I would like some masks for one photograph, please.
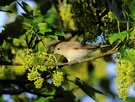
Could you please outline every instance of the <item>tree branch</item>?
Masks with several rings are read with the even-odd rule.
[[[56,63],[44,64],[44,66],[59,66],[70,65],[80,63],[94,60],[107,55],[113,54],[119,51],[117,50],[119,49],[114,49],[116,50],[110,50],[106,52],[91,58],[87,58],[80,61],[75,61],[67,63]]]
[[[47,66],[62,66],[75,64],[85,62],[94,60],[104,56],[113,54],[117,52],[118,52],[118,48],[114,49],[114,48],[110,50],[104,53],[103,53],[91,58],[87,58],[79,61],[76,61],[64,63],[48,63],[46,64],[42,63],[42,65]],[[19,63],[15,63],[12,65],[17,66],[21,66],[23,65]],[[118,46],[118,45],[117,44],[117,46]],[[116,47],[116,46],[115,45],[115,47]]]
[[[10,90],[2,90],[4,89],[0,90],[0,94],[6,94],[15,95],[20,94],[25,91],[22,89],[12,90],[14,89]]]
[[[32,82],[33,81],[25,80],[13,79],[0,79],[0,84],[27,84]]]
[[[55,95],[47,94],[40,93],[35,90],[31,88],[30,89],[28,88],[24,85],[22,85],[22,87],[24,90],[26,92],[37,95],[38,96],[46,97],[53,96]]]
[[[104,53],[103,53],[91,58],[87,58],[79,61],[75,61],[64,63],[43,63],[45,62],[41,63],[41,64],[45,66],[62,66],[75,64],[85,62],[94,60],[104,56],[113,54],[117,52],[118,52],[118,47],[121,42],[122,41],[118,41],[118,43],[110,50]],[[21,66],[23,65],[19,63],[15,63],[13,65],[17,66]]]
[[[9,87],[5,89],[3,88],[4,89],[0,89],[0,94],[8,94],[12,95],[21,94],[23,92],[31,93],[32,94],[36,94],[34,95],[45,97],[53,96],[55,95],[48,94],[44,94],[37,92],[35,92],[37,91],[31,88],[26,87],[26,84],[28,84],[32,82],[33,81],[27,81],[29,80],[24,81],[26,80],[11,79],[12,80],[8,79],[0,79],[0,84],[3,85],[10,85],[11,84],[20,86],[17,88],[19,89],[15,89],[11,87]]]

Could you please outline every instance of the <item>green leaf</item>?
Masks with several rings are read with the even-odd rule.
[[[46,30],[45,28],[45,32],[52,32],[51,28],[47,28]]]
[[[58,40],[58,37],[54,35],[48,35],[47,38],[50,39]]]
[[[132,49],[127,51],[127,56],[130,61],[134,64],[135,64],[135,50]]]
[[[58,87],[56,91],[55,96],[59,96],[61,97],[57,97],[51,98],[53,99],[48,102],[76,102],[75,99],[75,98],[74,94],[70,91],[65,91],[62,87]]]
[[[5,102],[4,98],[1,96],[0,98],[0,102]]]
[[[135,25],[134,28],[131,32],[130,35],[130,39],[134,39],[135,37]]]
[[[124,40],[127,36],[127,31],[122,31],[124,32],[116,33],[113,34],[108,38],[110,43],[111,44],[117,40],[120,39],[118,40],[124,41]]]
[[[39,23],[43,21],[44,18],[45,17],[42,16],[34,18],[34,22]]]
[[[40,28],[41,27],[47,28],[47,23],[38,23],[38,27]]]
[[[42,19],[41,18],[40,19],[40,21],[39,21],[36,23],[40,22],[41,20],[43,20],[43,19],[45,17],[41,16],[40,10],[36,7],[32,9],[34,10],[33,11],[32,16],[34,17],[38,17],[36,16],[41,17],[43,17]]]
[[[131,14],[130,15],[133,19],[134,21],[135,19],[135,4],[132,2],[131,2],[129,7]]]
[[[9,43],[5,42],[2,44],[2,48],[4,48],[6,50],[10,48],[11,47]]]
[[[57,31],[56,30],[55,35],[60,36],[64,36],[65,37],[66,36],[64,32],[62,31]]]
[[[13,39],[13,43],[15,46],[19,46],[20,42],[20,40],[15,38]]]
[[[39,98],[33,101],[34,102],[49,102],[49,96],[48,98],[40,97]]]
[[[26,18],[24,18],[24,22],[26,22],[32,24],[33,22],[33,20]]]
[[[33,27],[30,23],[26,22],[21,23],[23,24],[23,28],[28,30],[32,28]]]
[[[38,30],[37,23],[35,23],[32,19],[24,18],[24,22],[30,23],[33,27],[33,28],[36,32]]]
[[[123,57],[125,53],[126,55],[126,49],[125,48],[121,48],[120,51],[120,52],[122,55]]]
[[[39,31],[42,35],[43,34],[47,32],[52,32],[51,28],[44,29],[46,28],[42,27],[39,29]]]
[[[42,35],[43,34],[47,32],[52,32],[51,28],[47,28],[47,23],[38,23],[39,31]]]
[[[21,3],[23,4],[18,3],[24,11],[28,14],[32,13],[31,12],[31,8],[27,3],[23,2]]]
[[[39,28],[39,32],[42,34],[46,33],[45,32],[45,28],[44,27],[40,27],[42,28]]]
[[[76,78],[75,84],[81,88],[88,96],[95,100],[96,100],[95,93],[103,94],[105,94],[100,91],[96,89],[95,89],[82,81],[78,78]]]
[[[130,61],[134,64],[135,64],[135,50],[133,49],[129,49],[131,50],[122,50],[121,52],[123,60],[124,59],[126,59]]]
[[[44,31],[44,33],[46,29],[44,28],[46,27],[40,27],[39,29],[40,31]]]

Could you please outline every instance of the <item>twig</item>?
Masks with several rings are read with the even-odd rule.
[[[87,58],[79,61],[74,61],[66,63],[41,63],[42,65],[47,66],[62,66],[75,64],[85,62],[94,60],[107,55],[113,54],[117,52],[118,52],[118,47],[121,42],[120,40],[116,45],[117,46],[115,46],[110,50],[106,52],[91,58]],[[12,65],[21,66],[23,65],[19,63],[15,63]]]
[[[8,94],[12,95],[21,94],[23,92],[25,91],[23,89],[19,89],[13,90],[14,89],[10,90],[6,90],[2,89],[1,91],[0,89],[0,94]]]
[[[107,53],[103,53],[99,55],[92,58],[88,58],[81,61],[79,62],[82,62],[91,61],[99,58],[107,55],[113,54],[119,51],[118,50],[117,48],[116,50],[105,52]]]
[[[24,80],[12,79],[0,79],[0,83],[1,85],[8,84],[27,84],[32,82],[33,81]]]
[[[97,56],[91,58],[87,58],[82,60],[78,62],[79,61],[75,61],[67,63],[56,63],[44,64],[44,66],[59,66],[70,65],[80,63],[94,60],[107,55],[113,54],[119,51],[117,50],[119,49],[114,49],[116,50],[111,50],[105,53],[103,53]]]
[[[78,62],[79,61],[75,61],[67,63],[56,63],[44,64],[44,66],[58,66],[71,65],[73,64],[85,62],[94,60],[107,55],[113,54],[117,52],[118,52],[118,47],[121,42],[122,41],[117,41],[119,42],[115,45],[117,46],[115,46],[110,50],[106,52],[91,58],[87,58],[82,60]]]
[[[111,51],[115,50],[119,45],[121,43],[120,39],[117,44],[111,49]]]
[[[114,48],[106,52],[91,58],[87,58],[79,61],[80,62],[76,61],[65,63],[49,63],[45,64],[43,63],[44,66],[62,66],[75,64],[85,62],[94,60],[107,55],[113,54],[119,51],[118,50],[117,47],[115,50]],[[12,65],[18,66],[22,66],[22,64],[16,63]],[[115,45],[115,47],[116,47],[116,46]]]
[[[133,38],[133,40],[132,38],[128,44],[129,45],[130,45],[134,42],[135,38]]]
[[[0,11],[4,12],[13,13],[11,10],[6,10],[0,9]]]
[[[22,87],[24,90],[24,92],[29,92],[27,93],[36,94],[34,95],[45,97],[53,96],[55,95],[48,94],[44,94],[37,92],[36,91],[36,90],[30,88],[29,90],[25,85],[22,85]]]
[[[21,86],[17,89],[12,89],[14,88],[7,89],[9,88],[4,89],[0,89],[0,94],[8,94],[12,95],[21,94],[22,92],[26,92],[37,95],[38,96],[46,97],[53,96],[55,95],[48,94],[44,94],[40,93],[33,89],[26,87],[26,84],[29,84],[33,82],[31,81],[25,80],[11,79],[0,79],[0,84],[3,85],[7,85],[5,84],[9,85],[12,84]]]

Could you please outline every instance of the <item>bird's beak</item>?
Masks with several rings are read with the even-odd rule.
[[[56,54],[55,50],[53,53],[54,54]]]

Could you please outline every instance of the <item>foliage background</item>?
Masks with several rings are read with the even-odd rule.
[[[86,94],[94,100],[99,100],[99,102],[104,102],[108,97],[116,101],[122,101],[118,98],[120,98],[124,101],[129,102],[133,102],[135,97],[128,97],[129,88],[131,85],[134,89],[134,58],[134,52],[135,54],[134,45],[134,21],[135,7],[134,9],[135,2],[131,0],[106,0],[102,1],[98,0],[35,0],[32,1],[37,5],[32,9],[26,2],[30,0],[22,2],[14,0],[5,0],[0,2],[0,12],[6,12],[8,17],[5,25],[3,26],[4,30],[1,31],[0,36],[0,84],[0,90],[1,96],[0,101],[4,102],[3,94],[9,94],[11,99],[18,102],[42,102],[40,101],[49,102],[65,102],[70,100],[71,102],[80,101],[82,97],[86,95]],[[62,56],[56,54],[56,59],[52,53],[55,46],[60,41],[75,41],[84,42],[88,41],[89,43],[97,45],[101,44],[108,44],[112,46],[100,50],[95,52],[90,56],[100,55],[98,54],[105,53],[114,48],[117,53],[111,53],[108,55],[98,59],[81,63],[74,64],[70,65],[64,65],[56,67],[54,66],[47,66],[45,65],[60,62],[66,62],[66,59]],[[107,74],[106,69],[107,63],[114,63],[115,60],[117,67],[115,69],[117,77],[115,81],[116,87],[118,94],[112,91],[110,83],[114,80],[114,77],[111,77]],[[18,16],[18,10],[17,6],[22,8],[25,11]],[[30,98],[26,93],[30,93],[34,95]],[[102,94],[101,92],[106,93]]]

